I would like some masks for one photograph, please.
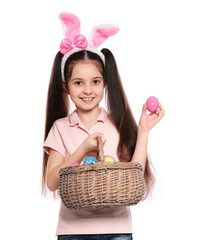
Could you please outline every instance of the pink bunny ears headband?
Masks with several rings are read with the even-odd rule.
[[[104,63],[106,62],[105,61],[103,53],[96,48],[101,45],[105,40],[111,36],[115,35],[119,30],[119,26],[107,24],[103,25],[98,25],[93,28],[91,32],[88,40],[86,39],[84,35],[80,34],[80,26],[81,24],[79,19],[73,14],[65,12],[63,12],[59,16],[63,25],[65,38],[61,41],[60,48],[60,52],[64,55],[62,59],[61,68],[62,80],[64,81],[65,80],[64,73],[64,68],[66,61],[70,55],[71,55],[76,52],[80,51],[84,49],[95,53],[99,55],[103,62]]]

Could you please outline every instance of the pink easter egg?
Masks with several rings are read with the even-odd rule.
[[[155,113],[159,105],[159,102],[157,98],[153,96],[152,96],[148,98],[146,102],[146,104],[147,110],[153,113],[154,111]]]
[[[74,166],[79,165],[79,163],[75,162],[74,162],[70,164],[70,166]]]

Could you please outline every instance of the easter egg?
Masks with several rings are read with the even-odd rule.
[[[79,165],[79,163],[75,162],[74,162],[70,164],[70,166],[74,166]]]
[[[93,157],[88,157],[84,160],[83,164],[87,165],[90,164],[95,164],[97,162],[95,158]]]
[[[146,106],[148,111],[153,113],[154,111],[155,113],[159,105],[159,102],[157,98],[153,96],[152,96],[148,98],[146,102]]]
[[[108,163],[112,163],[115,162],[114,158],[110,156],[105,156],[104,158],[104,162]]]

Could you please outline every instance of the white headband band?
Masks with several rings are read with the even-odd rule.
[[[103,62],[104,64],[105,62],[105,58],[102,52],[97,49],[97,47],[101,45],[105,40],[111,36],[115,35],[119,30],[119,26],[113,25],[108,24],[95,26],[92,30],[88,41],[87,40],[83,35],[79,34],[80,32],[80,26],[81,24],[79,19],[74,15],[70,13],[65,12],[60,14],[60,18],[63,24],[65,37],[62,41],[60,45],[60,52],[64,55],[62,59],[61,66],[61,70],[62,80],[65,80],[64,73],[64,67],[67,60],[69,56],[70,56],[74,53],[79,51],[86,50],[90,51],[99,55]]]

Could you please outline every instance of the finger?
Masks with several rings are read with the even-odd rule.
[[[99,132],[96,132],[90,135],[94,138],[100,137],[103,137],[103,134]]]
[[[147,112],[146,109],[147,111],[146,104],[147,103],[144,103],[142,109],[142,115],[146,115],[147,113]]]
[[[164,116],[164,112],[162,110],[158,110],[160,111],[158,112],[156,122],[158,123]]]
[[[165,114],[165,111],[160,102],[159,104],[159,111],[162,118]]]
[[[106,139],[105,139],[103,134],[98,132],[97,132],[93,134],[93,138],[97,140],[98,142],[98,138],[101,138],[102,144],[105,144]]]

